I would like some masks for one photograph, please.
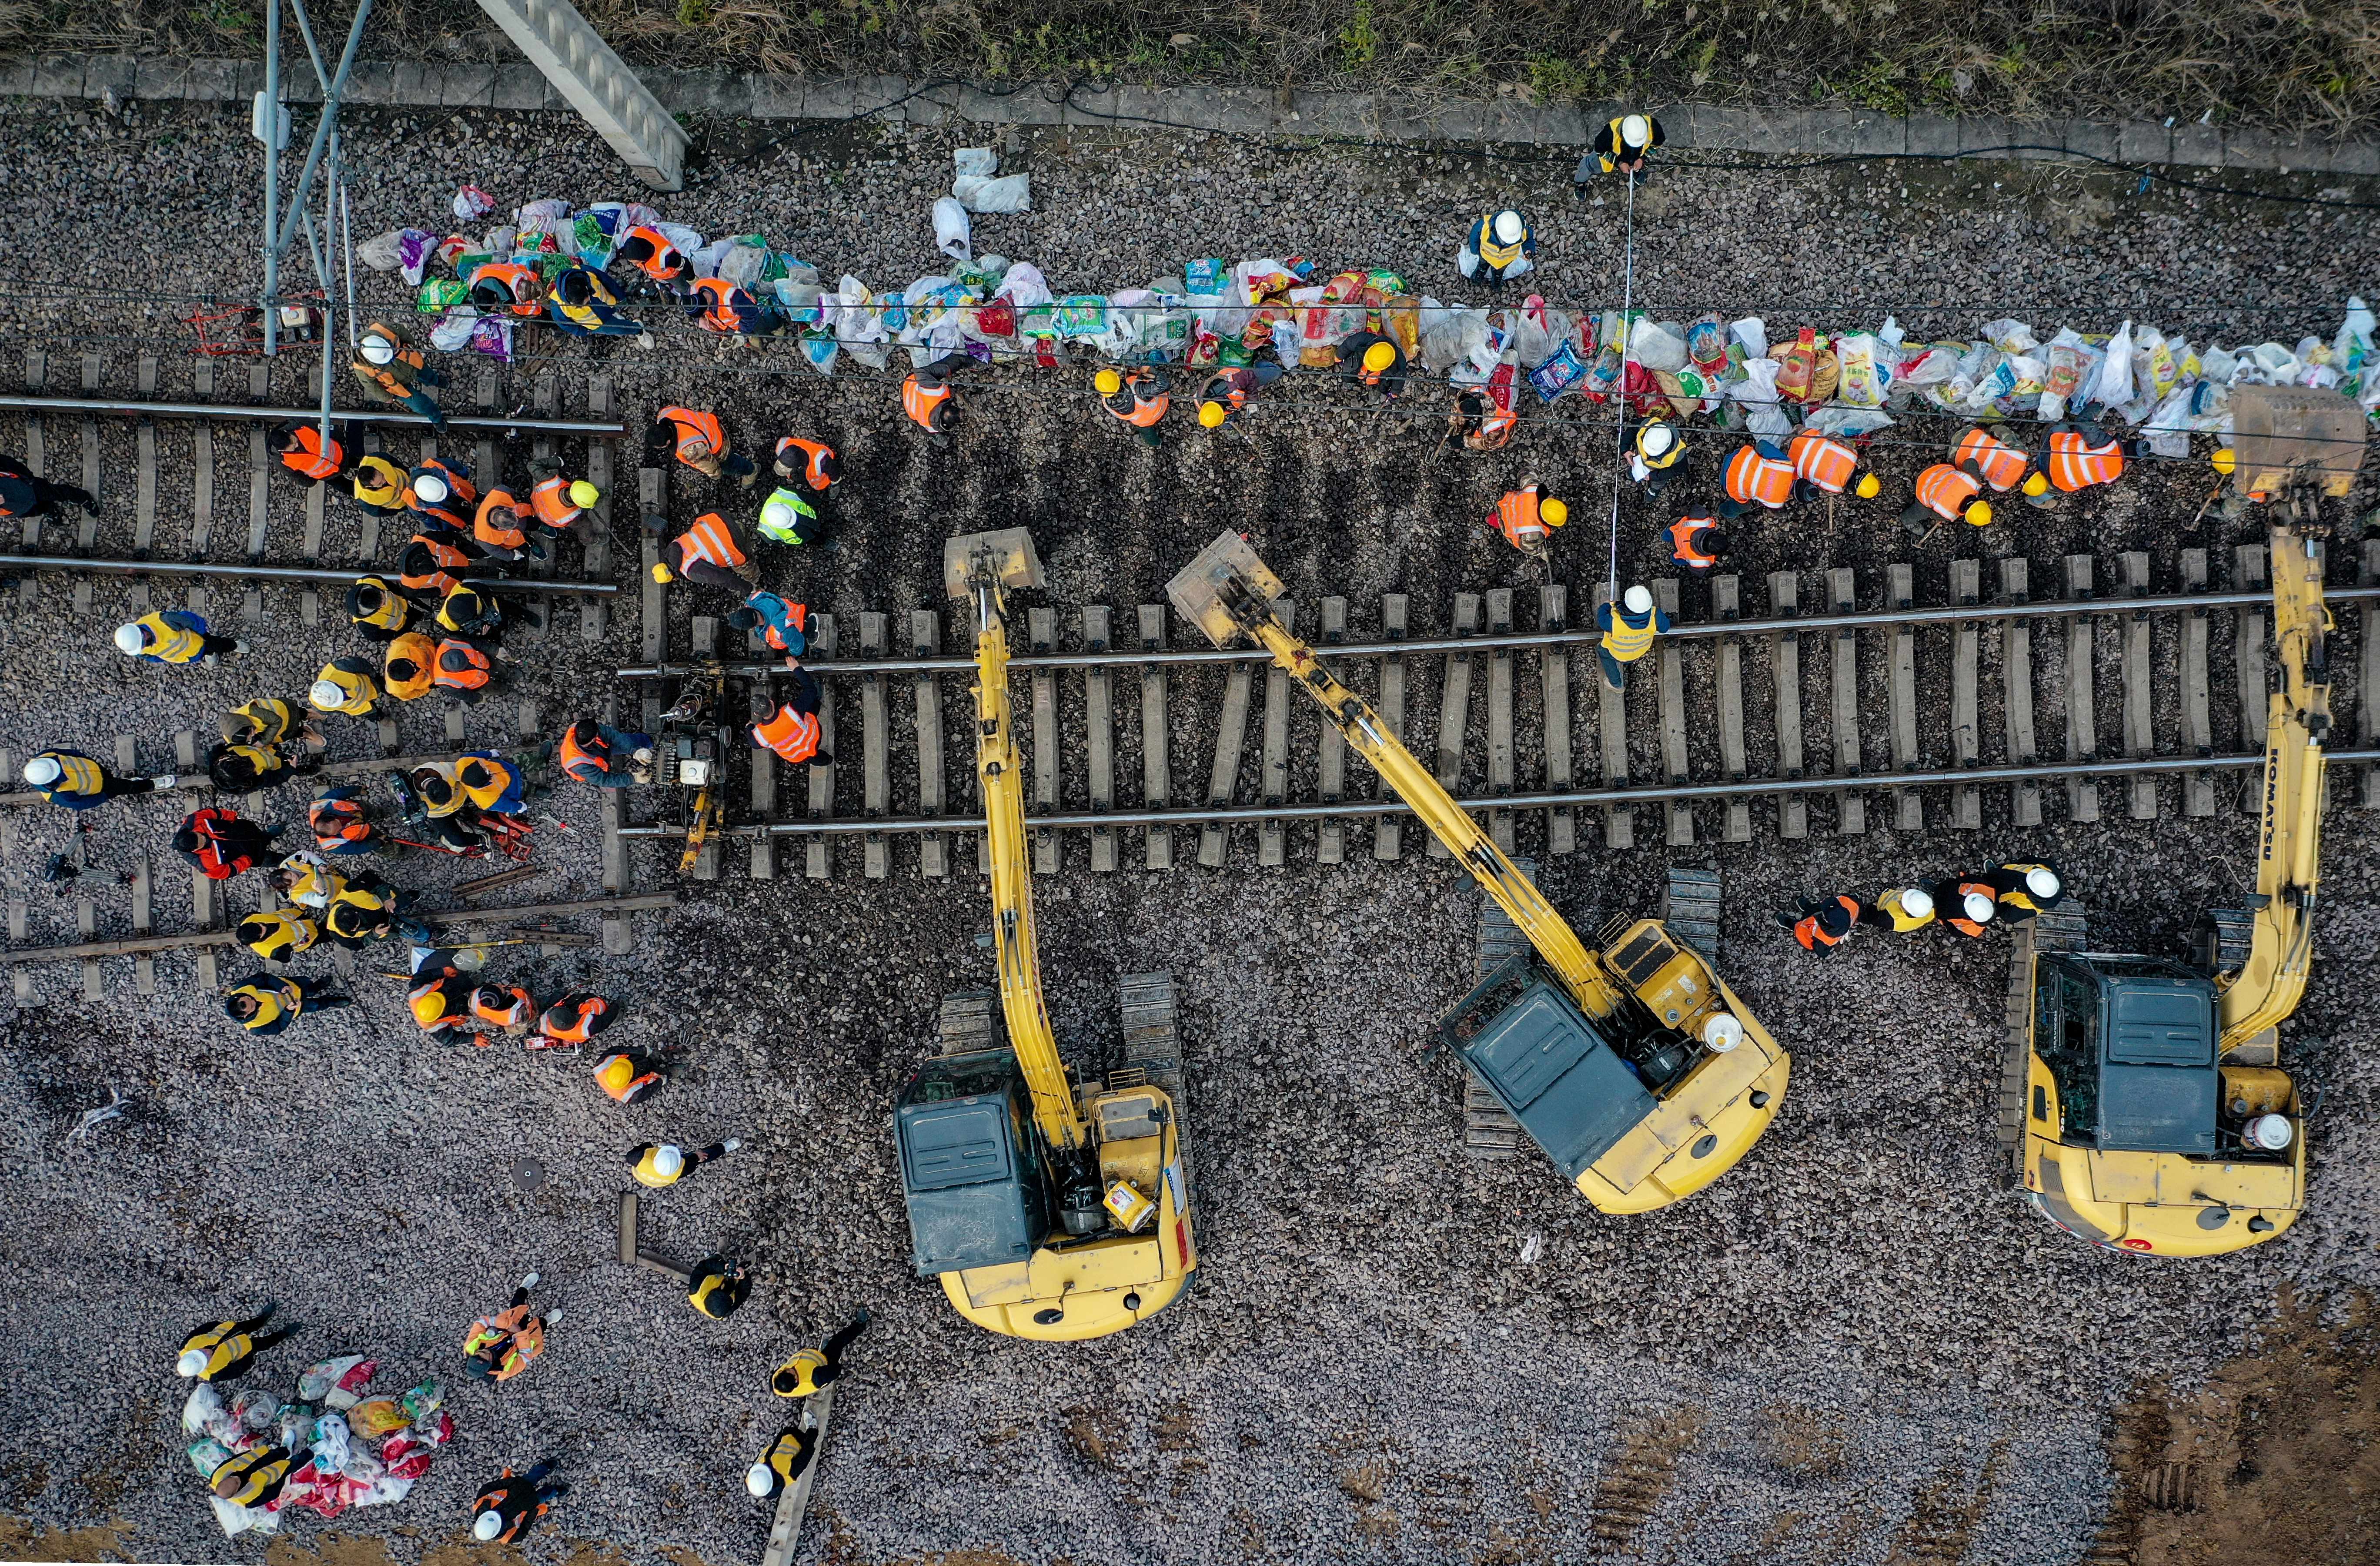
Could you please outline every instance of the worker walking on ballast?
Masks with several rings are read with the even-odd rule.
[[[1932,896],[1921,887],[1890,888],[1878,895],[1873,903],[1864,905],[1857,916],[1857,923],[1904,934],[1911,933],[1935,922],[1936,911]]]
[[[1650,590],[1641,584],[1629,586],[1617,608],[1608,601],[1597,606],[1597,625],[1603,634],[1597,649],[1605,682],[1614,690],[1625,690],[1627,665],[1645,656],[1658,635],[1669,632],[1671,624],[1667,614],[1658,609]]]
[[[1833,948],[1847,939],[1863,914],[1861,904],[1850,896],[1839,894],[1830,900],[1822,901],[1806,897],[1798,898],[1794,910],[1777,909],[1772,916],[1779,927],[1789,931],[1803,948],[1814,952]]]
[[[94,758],[65,748],[42,751],[23,764],[20,774],[23,782],[50,803],[74,811],[89,810],[111,799],[175,788],[180,781],[176,773],[129,778],[117,778]]]
[[[1528,224],[1519,212],[1509,209],[1479,217],[1458,249],[1457,267],[1462,276],[1499,293],[1504,283],[1533,271],[1536,238]]]
[[[211,634],[204,618],[188,610],[157,611],[118,626],[113,635],[114,645],[124,654],[152,663],[184,665],[201,661],[211,664],[221,657],[247,652],[249,645],[242,639]]]
[[[674,1144],[644,1144],[628,1150],[625,1157],[633,1176],[642,1185],[658,1189],[674,1184],[701,1165],[720,1159],[742,1147],[739,1139],[731,1138],[690,1151]]]
[[[481,1543],[511,1543],[516,1541],[535,1521],[551,1510],[552,1502],[567,1493],[568,1486],[548,1482],[552,1464],[542,1461],[517,1476],[507,1465],[497,1481],[492,1481],[479,1493],[473,1504],[472,1537]]]
[[[522,1278],[504,1310],[475,1319],[462,1347],[468,1374],[479,1379],[503,1383],[518,1376],[545,1351],[545,1329],[561,1323],[565,1313],[559,1306],[538,1316],[528,1306],[529,1294],[540,1280],[534,1270]]]
[[[925,432],[927,437],[936,447],[947,449],[951,443],[951,425],[955,394],[950,381],[958,370],[969,362],[964,354],[948,354],[905,377],[901,387],[904,414]]]
[[[809,1397],[839,1378],[842,1354],[872,1321],[871,1314],[863,1306],[846,1325],[827,1338],[820,1348],[799,1350],[771,1374],[771,1390],[781,1398],[795,1399]]]
[[[277,1302],[268,1299],[258,1314],[244,1320],[220,1321],[197,1327],[187,1337],[176,1360],[176,1375],[204,1382],[238,1377],[248,1368],[257,1353],[292,1336],[305,1326],[300,1322],[289,1322],[277,1330],[257,1337],[258,1330],[274,1315]]]
[[[741,1261],[724,1255],[715,1255],[699,1261],[689,1275],[688,1302],[701,1314],[722,1320],[733,1315],[749,1294],[750,1281]]]
[[[1483,525],[1491,532],[1499,533],[1514,548],[1544,564],[1549,561],[1550,534],[1567,522],[1567,504],[1560,499],[1542,495],[1542,485],[1534,479],[1500,498],[1496,511],[1487,516]]]

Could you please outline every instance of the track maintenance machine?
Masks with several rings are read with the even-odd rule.
[[[1270,609],[1282,586],[1240,534],[1227,529],[1168,584],[1170,601],[1220,648],[1244,636],[1258,645],[1319,703],[1353,749],[1366,759],[1500,906],[1535,949],[1505,961],[1440,1021],[1440,1036],[1580,1193],[1607,1213],[1644,1212],[1665,1207],[1706,1186],[1742,1159],[1776,1116],[1787,1086],[1791,1059],[1700,956],[1672,938],[1660,920],[1620,916],[1602,926],[1594,947],[1585,945],[1530,880],[1389,730],[1366,702],[1335,678]]]
[[[1044,1003],[1036,947],[1022,772],[1008,694],[1007,590],[1042,585],[1042,571],[1028,532],[1014,528],[956,537],[945,546],[945,584],[953,597],[973,601],[977,625],[977,768],[988,831],[999,999],[1008,1041],[997,1042],[988,996],[953,996],[943,1002],[941,1052],[913,1070],[896,1099],[894,1129],[917,1272],[940,1278],[952,1305],[970,1321],[1004,1335],[1057,1341],[1103,1337],[1144,1320],[1184,1293],[1197,1264],[1180,1123],[1181,1084],[1169,977],[1128,976],[1123,983],[1126,1066],[1100,1086],[1078,1090],[1061,1057]]]
[[[2148,956],[2089,952],[2079,919],[2046,914],[2022,927],[2011,987],[2010,1069],[2004,1088],[2003,1132],[2022,1189],[2041,1212],[2075,1235],[2113,1248],[2170,1256],[2236,1252],[2286,1231],[2304,1208],[2307,1108],[2278,1060],[2278,1026],[2297,1009],[2308,977],[2330,709],[2317,500],[2347,495],[2362,460],[2365,421],[2355,405],[2336,392],[2264,387],[2234,391],[2233,486],[2267,507],[2278,687],[2268,695],[2256,885],[2245,907],[2211,910],[2200,927],[2196,967]]]

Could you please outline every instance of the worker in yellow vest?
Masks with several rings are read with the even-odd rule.
[[[1465,278],[1497,292],[1506,282],[1533,271],[1536,238],[1523,214],[1510,209],[1483,215],[1475,222],[1458,250],[1458,272]]]
[[[204,1382],[238,1376],[248,1368],[255,1354],[301,1330],[304,1323],[290,1323],[276,1331],[258,1336],[258,1331],[275,1313],[277,1303],[268,1298],[261,1311],[249,1318],[203,1324],[188,1332],[176,1360],[176,1375]]]
[[[1856,918],[1858,923],[1900,933],[1909,933],[1933,923],[1937,917],[1932,896],[1925,889],[1916,887],[1897,887],[1883,892],[1873,902],[1864,904]]]
[[[1666,132],[1660,122],[1649,114],[1631,113],[1611,118],[1587,154],[1583,157],[1574,175],[1574,185],[1582,190],[1596,171],[1607,176],[1618,174],[1637,184],[1648,176],[1647,160],[1651,152],[1666,142]]]
[[[1657,608],[1650,590],[1639,583],[1627,588],[1618,607],[1608,601],[1597,605],[1597,625],[1603,634],[1598,644],[1598,658],[1606,683],[1616,691],[1625,689],[1626,665],[1642,658],[1650,649],[1657,635],[1670,631],[1671,623],[1667,615]]]
[[[827,1338],[820,1348],[799,1350],[771,1374],[771,1390],[779,1397],[792,1399],[809,1397],[839,1378],[842,1367],[841,1355],[866,1329],[872,1318],[870,1313],[863,1306],[846,1325]]]
[[[656,1190],[673,1185],[703,1164],[718,1160],[741,1147],[740,1139],[730,1138],[691,1151],[674,1144],[643,1144],[628,1150],[625,1156],[633,1178],[639,1184]]]
[[[247,652],[249,644],[237,638],[212,635],[204,618],[188,610],[156,611],[116,627],[113,638],[115,648],[126,655],[152,662],[184,666],[200,660],[211,664],[223,656]]]

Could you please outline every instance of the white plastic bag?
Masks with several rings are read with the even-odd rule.
[[[995,178],[964,175],[953,180],[951,197],[967,211],[976,213],[1010,214],[1029,212],[1031,200],[1031,176],[1028,173]]]
[[[2029,323],[2005,318],[1984,323],[1980,329],[1979,335],[2003,353],[2012,356],[2026,354],[2040,345]]]
[[[449,309],[430,333],[430,343],[437,349],[449,352],[458,351],[470,341],[477,323],[478,310],[470,305],[458,305]]]
[[[405,230],[400,229],[381,234],[363,242],[355,249],[356,259],[368,268],[380,272],[398,271],[404,263],[401,249]]]
[[[1791,422],[1779,405],[1775,381],[1781,362],[1763,357],[1747,360],[1745,380],[1728,382],[1725,388],[1727,397],[1743,406],[1747,429],[1755,437],[1780,442],[1791,435]]]
[[[1054,296],[1039,269],[1031,262],[1015,262],[1011,265],[1002,275],[996,297],[1008,299],[1020,316],[1029,309],[1052,303]]]
[[[1840,440],[1849,440],[1892,425],[1895,421],[1880,409],[1847,407],[1828,404],[1812,411],[1804,422],[1805,428]]]
[[[966,209],[958,200],[944,196],[936,200],[931,211],[937,248],[954,259],[964,261],[971,259],[972,251],[970,224]]]
[[[1682,327],[1678,323],[1639,322],[1629,334],[1626,345],[1627,353],[1634,361],[1654,371],[1674,374],[1686,367],[1687,358]]]
[[[212,1383],[200,1382],[195,1386],[186,1401],[181,1418],[182,1427],[186,1434],[197,1436],[205,1432],[211,1424],[226,1412],[221,1394]]]
[[[1730,338],[1743,346],[1748,360],[1766,359],[1768,350],[1768,339],[1764,320],[1755,316],[1732,322],[1728,329]]]
[[[716,276],[747,292],[757,292],[760,286],[760,278],[767,266],[769,252],[765,248],[739,240],[732,243],[718,263]]]
[[[2182,387],[2171,392],[2158,403],[2154,412],[2142,427],[2142,434],[2150,451],[2157,456],[2171,459],[2187,458],[2190,450],[2191,409],[2193,388]]]
[[[998,172],[998,159],[996,151],[990,148],[959,148],[953,152],[955,176],[990,177]]]
[[[278,1511],[247,1507],[217,1496],[209,1496],[217,1521],[226,1536],[237,1536],[247,1532],[272,1533],[277,1531],[281,1515]]]
[[[1475,349],[1487,346],[1488,336],[1488,313],[1485,310],[1445,307],[1425,297],[1419,311],[1421,329],[1419,349],[1423,367],[1441,375],[1469,358]]]
[[[2107,342],[2099,373],[2085,394],[2079,394],[2070,403],[2077,407],[2093,405],[2109,409],[2131,402],[2135,394],[2132,370],[2134,341],[2129,318]]]
[[[452,200],[451,207],[456,221],[468,223],[476,221],[495,209],[494,198],[476,185],[465,183]]]

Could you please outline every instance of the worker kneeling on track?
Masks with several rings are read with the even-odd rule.
[[[770,715],[752,724],[747,732],[755,747],[769,749],[788,765],[832,765],[832,758],[821,750],[822,726],[818,715],[821,704],[819,682],[807,669],[794,669],[794,687],[789,698]]]

